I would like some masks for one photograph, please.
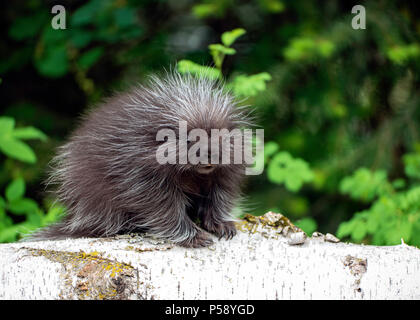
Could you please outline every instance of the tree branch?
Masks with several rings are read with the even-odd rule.
[[[0,299],[420,299],[420,250],[403,244],[395,246],[381,247],[340,243],[333,237],[316,233],[309,239],[286,218],[280,214],[268,213],[261,217],[247,216],[237,224],[238,235],[230,241],[220,240],[210,247],[199,249],[186,249],[146,235],[125,235],[112,238],[94,239],[87,238],[55,241],[0,244]]]

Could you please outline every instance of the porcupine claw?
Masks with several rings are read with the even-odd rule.
[[[199,230],[196,234],[195,236],[180,243],[181,246],[189,248],[194,248],[207,247],[213,244],[213,240],[209,237],[212,237],[206,232],[202,230]]]
[[[214,222],[206,223],[205,224],[204,228],[211,233],[215,234],[219,239],[219,240],[223,238],[227,239],[228,240],[233,238],[236,234],[237,233],[236,228],[234,223],[230,221],[226,222],[224,222],[219,224]]]

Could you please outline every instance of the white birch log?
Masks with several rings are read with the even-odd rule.
[[[395,246],[382,247],[341,243],[334,243],[334,238],[325,240],[323,235],[306,239],[286,218],[278,214],[269,213],[259,218],[249,216],[238,224],[239,234],[231,240],[215,240],[215,244],[209,248],[187,249],[173,245],[167,242],[137,235],[125,235],[114,238],[96,239],[85,238],[59,241],[27,242],[0,245],[0,299],[224,299],[420,299],[420,250],[403,244]]]

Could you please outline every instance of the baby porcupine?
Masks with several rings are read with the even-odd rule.
[[[68,210],[62,221],[40,230],[30,236],[28,240],[47,240],[82,237],[106,237],[127,232],[144,231],[187,247],[209,246],[212,242],[209,232],[228,239],[235,235],[236,231],[231,212],[240,196],[240,189],[245,167],[244,163],[207,165],[203,164],[158,163],[155,152],[166,141],[157,141],[157,132],[161,129],[171,129],[178,134],[180,121],[186,121],[188,133],[193,128],[205,129],[210,139],[212,129],[232,129],[249,126],[248,112],[235,104],[234,98],[224,89],[222,84],[203,78],[171,72],[160,78],[154,75],[146,86],[138,86],[125,93],[110,98],[85,115],[80,124],[66,144],[62,146],[53,162],[53,171],[49,182],[57,185],[57,198]],[[210,150],[211,156],[215,150]]]

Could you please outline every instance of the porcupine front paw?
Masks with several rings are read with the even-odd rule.
[[[216,223],[216,222],[212,220],[209,220],[204,222],[204,229],[214,234],[220,239],[224,237],[228,240],[233,238],[237,233],[237,231],[234,222],[230,221],[228,221],[220,223]]]
[[[189,248],[194,248],[205,247],[209,246],[213,244],[213,240],[211,238],[210,234],[209,234],[203,230],[198,230],[196,234],[192,237],[184,241],[179,243],[179,245]]]

